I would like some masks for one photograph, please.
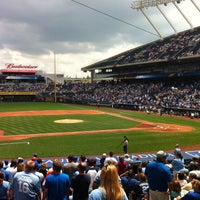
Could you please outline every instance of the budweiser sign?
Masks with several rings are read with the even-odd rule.
[[[25,70],[30,69],[35,69],[39,66],[33,66],[29,65],[25,66],[27,65],[18,65],[10,64],[6,64],[8,70],[9,69],[27,69]]]

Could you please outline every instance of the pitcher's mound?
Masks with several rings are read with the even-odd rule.
[[[84,120],[74,119],[64,119],[60,120],[56,120],[53,122],[58,123],[82,123],[83,121]]]

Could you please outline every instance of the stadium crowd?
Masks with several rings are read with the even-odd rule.
[[[84,83],[80,82],[74,83],[67,83],[57,86],[57,95],[62,97],[66,102],[84,102],[88,104],[92,103],[99,104],[109,104],[116,107],[118,105],[133,105],[136,110],[143,111],[153,111],[157,112],[163,108],[181,109],[190,110],[194,110],[194,116],[199,118],[199,114],[198,110],[200,105],[200,82],[196,80],[188,82],[174,82],[176,81],[168,82],[134,82],[130,83],[122,82],[112,82],[90,83]],[[179,114],[183,114],[180,111]]]
[[[186,163],[182,156],[181,148],[177,144],[173,153],[175,157],[169,161],[167,153],[161,150],[157,152],[155,160],[142,162],[138,159],[134,160],[127,154],[117,156],[111,151],[108,155],[104,152],[97,162],[97,157],[87,157],[83,155],[79,157],[70,154],[67,157],[67,162],[63,163],[58,159],[53,160],[52,166],[48,168],[46,163],[35,153],[31,159],[26,160],[21,157],[7,161],[0,161],[0,199],[9,200],[34,200],[39,199],[46,200],[65,200],[69,199],[78,200],[103,200],[107,199],[114,200],[166,200],[164,199],[172,200],[187,199],[200,200],[200,157],[194,157]]]
[[[199,35],[200,27],[198,27],[193,30],[185,31],[181,33],[154,42],[140,47],[133,50],[129,52],[127,56],[122,56],[117,59],[120,60],[116,63],[119,64],[137,63],[141,62],[165,60],[171,60],[176,59],[179,57],[185,57],[189,56],[198,55],[200,54],[200,44]]]
[[[159,112],[162,108],[168,115],[171,109],[179,110],[178,115],[184,115],[188,112],[190,117],[192,112],[194,117],[199,117],[200,97],[200,80],[195,80],[185,81],[181,80],[159,81],[144,82],[140,81],[128,82],[95,82],[91,83],[85,82],[67,82],[63,84],[56,84],[56,94],[63,102],[70,103],[82,103],[87,104],[106,105],[110,105],[117,108],[118,105],[132,105],[135,110],[144,111],[148,111]],[[54,97],[54,84],[47,84],[37,83],[33,84],[29,83],[21,83],[17,84],[0,84],[0,92],[20,92],[25,91],[32,92],[36,92],[40,98],[50,97]]]

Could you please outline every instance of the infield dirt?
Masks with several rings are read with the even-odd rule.
[[[0,140],[3,141],[28,139],[29,138],[38,137],[55,136],[81,134],[99,134],[107,132],[124,132],[138,130],[142,130],[154,132],[190,132],[194,130],[194,127],[176,125],[172,124],[154,123],[142,120],[135,118],[130,118],[119,114],[103,112],[94,110],[46,110],[44,111],[34,111],[6,112],[1,112],[1,117],[14,116],[28,116],[49,115],[54,115],[75,114],[87,114],[89,115],[106,114],[114,116],[121,118],[124,118],[128,120],[135,121],[140,123],[140,125],[131,128],[123,129],[104,130],[82,131],[69,132],[47,133],[43,133],[33,134],[23,135],[5,136],[2,130],[0,130]],[[182,148],[183,151],[200,149],[200,144],[199,145],[195,145],[183,147]]]

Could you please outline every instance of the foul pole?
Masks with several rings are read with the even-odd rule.
[[[56,103],[57,102],[57,98],[56,93],[57,93],[56,84],[57,80],[56,79],[56,55],[54,51],[54,102]]]

